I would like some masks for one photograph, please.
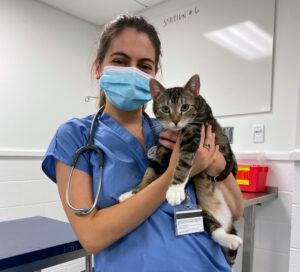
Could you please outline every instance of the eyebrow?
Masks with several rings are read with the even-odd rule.
[[[126,58],[130,59],[130,57],[126,54],[122,52],[115,52],[111,54],[110,57],[116,56],[116,55],[125,57]],[[149,58],[143,58],[139,60],[142,61],[148,61],[152,63],[154,65],[155,65],[154,61]]]

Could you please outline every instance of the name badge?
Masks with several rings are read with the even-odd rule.
[[[185,202],[180,205],[174,207],[174,213],[175,231],[177,236],[187,234],[195,233],[204,231],[203,214],[202,210],[198,208],[195,204],[192,203],[191,199],[187,190],[186,191],[186,198]]]
[[[194,209],[190,210],[181,210],[175,211],[174,215],[175,219],[175,224],[176,234],[177,236],[187,234],[195,233],[204,231],[203,217],[203,213],[201,209]]]

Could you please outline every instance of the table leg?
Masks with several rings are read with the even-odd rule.
[[[242,267],[242,272],[253,272],[253,262],[254,242],[255,221],[255,205],[252,206],[246,207],[244,211],[244,231],[243,246]]]
[[[85,256],[86,266],[86,270],[84,271],[88,272],[92,272],[92,255],[89,255]]]

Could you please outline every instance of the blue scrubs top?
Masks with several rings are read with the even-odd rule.
[[[210,235],[206,232],[176,236],[173,217],[174,209],[165,201],[150,217],[134,230],[94,256],[95,272],[101,272],[192,272],[220,272],[231,271],[218,244],[213,241]],[[102,189],[97,206],[98,210],[118,203],[118,197],[123,193],[132,189],[141,181],[148,164],[147,156],[141,144],[130,132],[105,112],[101,115],[95,134],[95,144],[104,151],[105,157]],[[93,115],[89,115],[82,118],[73,118],[59,126],[44,156],[42,163],[42,168],[45,173],[52,181],[56,182],[55,161],[57,159],[69,165],[76,150],[87,143],[88,137]],[[93,193],[95,197],[98,182],[99,174],[96,154],[92,152],[82,156],[76,168],[86,172],[93,177]],[[143,121],[143,129],[147,148],[151,147],[154,143],[150,127],[144,116]],[[188,183],[187,190],[192,202],[196,203],[195,196],[192,184]],[[160,131],[159,123],[153,119],[154,126]]]

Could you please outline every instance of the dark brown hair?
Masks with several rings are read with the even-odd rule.
[[[143,33],[147,34],[155,50],[155,72],[157,72],[160,66],[161,48],[161,43],[156,30],[153,25],[147,22],[143,16],[132,15],[126,14],[121,14],[114,20],[105,25],[103,31],[101,35],[97,52],[97,56],[92,66],[95,67],[97,63],[102,63],[109,48],[113,39],[119,34],[126,28],[133,28],[139,32],[143,32]],[[100,107],[105,104],[105,94],[102,92],[100,92],[100,101],[99,105]]]

